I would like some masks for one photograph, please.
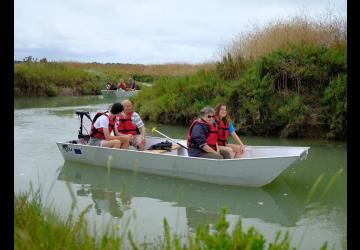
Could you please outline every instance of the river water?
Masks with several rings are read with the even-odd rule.
[[[91,225],[96,225],[98,231],[106,230],[110,224],[116,225],[121,235],[125,228],[132,231],[137,242],[155,242],[163,233],[163,217],[167,219],[172,233],[183,235],[193,231],[198,224],[206,223],[213,227],[219,218],[221,208],[227,207],[227,219],[230,223],[230,230],[240,218],[244,229],[253,226],[266,237],[267,241],[273,241],[277,231],[289,232],[292,246],[302,249],[317,249],[327,240],[329,248],[342,249],[346,246],[347,218],[347,189],[346,185],[347,167],[347,143],[314,139],[284,139],[242,136],[244,144],[252,145],[311,146],[307,159],[291,166],[270,184],[260,188],[248,188],[217,185],[151,175],[65,162],[55,143],[78,138],[79,119],[74,113],[78,108],[92,112],[106,109],[113,100],[104,99],[100,96],[81,97],[29,98],[15,98],[14,123],[14,192],[29,190],[30,183],[35,187],[41,187],[43,198],[46,204],[54,206],[60,214],[67,216],[71,207],[75,206],[73,212],[78,214],[88,206],[92,205],[86,217]],[[187,127],[183,126],[172,126],[152,123],[145,121],[146,127],[150,129],[155,126],[161,131],[174,138],[185,138]],[[317,180],[321,180],[317,189],[310,195],[312,187]]]

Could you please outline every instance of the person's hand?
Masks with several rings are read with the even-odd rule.
[[[242,144],[240,146],[240,152],[242,155],[245,151],[245,146],[246,145]]]
[[[130,140],[134,139],[134,135],[130,134],[128,134],[129,140]]]

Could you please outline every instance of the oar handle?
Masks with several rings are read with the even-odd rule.
[[[159,131],[154,127],[152,130],[152,132],[156,132],[161,135],[175,143],[182,147],[186,149],[188,149],[187,147],[176,141],[166,135]]]

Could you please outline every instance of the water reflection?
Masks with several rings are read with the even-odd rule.
[[[104,98],[101,94],[96,96],[68,96],[46,97],[16,97],[14,100],[14,109],[36,108],[40,108],[44,107],[49,108],[59,107],[80,106],[86,105],[107,104],[111,104],[115,102],[121,102],[126,98]]]
[[[93,201],[95,210],[97,215],[100,215],[108,213],[112,215],[113,217],[117,218],[121,218],[126,210],[130,208],[129,207],[130,200],[120,199],[119,193],[112,191],[108,191],[98,188],[86,185],[81,185],[81,188],[76,191],[77,196],[85,196],[90,197]]]
[[[185,207],[187,220],[190,227],[194,228],[200,223],[215,223],[218,219],[220,209],[224,207],[228,208],[228,213],[239,215],[244,218],[258,218],[266,222],[278,224],[285,226],[294,226],[300,215],[302,206],[285,182],[281,182],[277,184],[277,191],[269,192],[262,188],[246,188],[216,185],[178,179],[119,170],[112,169],[108,172],[106,168],[91,166],[75,163],[65,162],[58,177],[59,180],[65,180],[81,186],[76,192],[79,196],[89,196],[94,200],[97,215],[107,211],[115,217],[121,217],[122,213],[130,206],[133,198],[138,198],[145,197],[173,203],[178,207]]]
[[[78,106],[98,104],[107,103],[111,103],[111,100],[105,99],[101,96],[80,96],[82,97],[75,96],[71,97],[67,96],[61,96],[57,97],[30,97],[20,98],[18,97],[14,99],[14,109],[35,108],[40,108],[45,107],[50,108],[57,107]]]

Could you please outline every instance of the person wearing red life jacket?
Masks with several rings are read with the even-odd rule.
[[[127,91],[127,88],[125,83],[123,79],[120,79],[120,83],[119,81],[117,88],[119,89],[123,89],[121,90]]]
[[[144,150],[146,141],[145,136],[145,126],[138,113],[132,111],[132,104],[130,100],[127,99],[122,102],[124,109],[121,113],[117,115],[116,120],[116,124],[117,132],[124,134],[130,135],[130,145],[135,147],[139,150]]]
[[[210,107],[206,107],[200,110],[200,117],[192,122],[188,130],[187,138],[188,150],[188,155],[192,157],[198,157],[216,159],[227,159],[231,157],[226,150],[223,155],[217,143],[217,127],[215,122],[214,124],[214,109]]]
[[[234,154],[234,158],[240,158],[240,157],[245,151],[245,147],[243,143],[238,136],[235,131],[234,125],[233,124],[230,120],[227,114],[227,108],[226,104],[222,103],[222,104],[217,105],[215,109],[215,120],[217,124],[218,128],[218,141],[217,141],[221,151],[227,151],[232,154]],[[228,143],[228,138],[230,134],[232,137],[238,144],[234,144]]]
[[[115,126],[115,121],[116,115],[123,111],[123,107],[121,103],[114,103],[109,111],[104,112],[96,114],[92,122],[91,126],[90,137],[88,145],[95,146],[114,148],[128,149],[129,145],[129,141],[130,137],[127,135],[118,133]],[[116,135],[114,136],[110,135],[113,130]]]

